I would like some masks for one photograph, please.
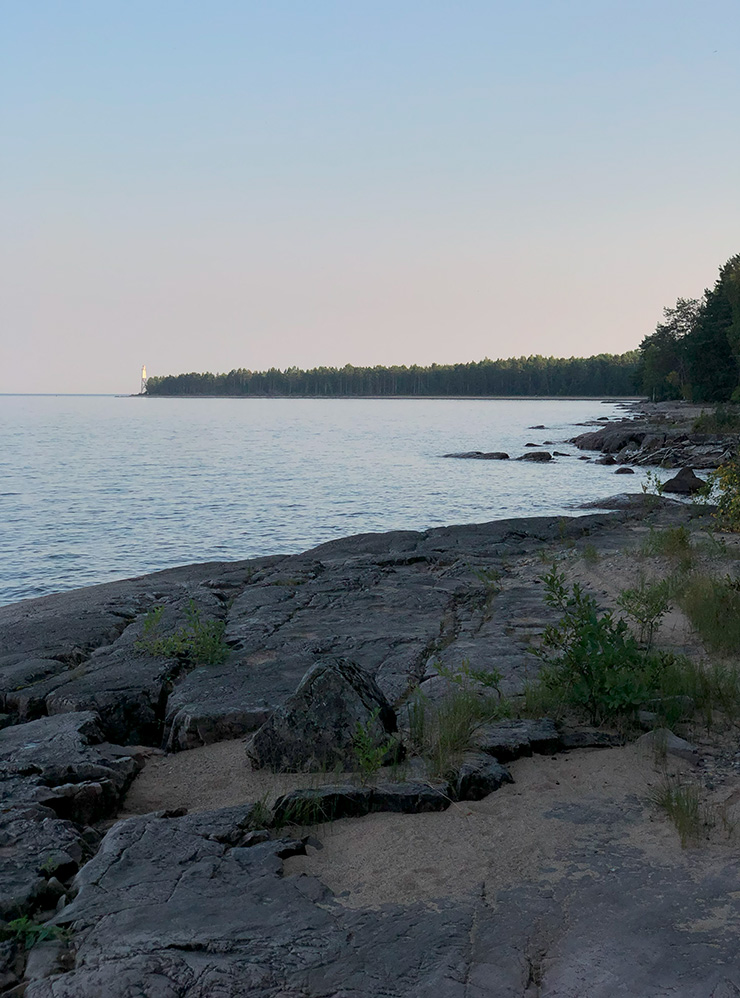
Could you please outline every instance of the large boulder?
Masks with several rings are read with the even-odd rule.
[[[516,459],[521,461],[538,462],[536,463],[544,462],[548,462],[552,460],[552,454],[546,451],[533,451],[520,456]]]
[[[684,467],[671,479],[666,482],[663,487],[663,491],[670,493],[688,495],[697,493],[705,487],[705,482],[695,474],[692,468]]]
[[[313,772],[337,769],[352,770],[360,766],[357,742],[360,729],[370,750],[390,744],[390,737],[397,729],[395,714],[376,682],[353,662],[342,657],[314,665],[304,676],[295,692],[282,707],[278,708],[247,743],[247,753],[255,766],[279,772]],[[389,747],[389,757],[395,753]]]

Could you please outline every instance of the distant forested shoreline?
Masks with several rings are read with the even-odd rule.
[[[563,358],[536,356],[428,366],[322,367],[305,370],[295,367],[257,371],[240,368],[226,373],[191,373],[148,378],[146,394],[152,396],[340,397],[529,397],[533,396],[592,397],[645,395],[655,400],[682,399],[698,402],[740,402],[740,253],[723,264],[713,289],[707,289],[701,299],[678,299],[674,307],[664,309],[664,317],[654,332],[643,339],[639,349],[620,354],[601,354],[585,358]]]
[[[536,356],[446,365],[356,367],[348,364],[341,368],[322,367],[306,370],[291,368],[284,370],[252,371],[244,369],[233,370],[227,374],[193,373],[150,378],[147,383],[147,395],[165,396],[340,397],[382,397],[405,396],[417,397],[502,396],[629,396],[636,395],[639,354],[636,350],[620,355],[604,354],[587,358],[564,359]]]

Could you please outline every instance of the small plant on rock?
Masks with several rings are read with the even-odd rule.
[[[35,922],[27,916],[23,916],[8,922],[0,930],[0,938],[13,940],[21,947],[28,950],[38,943],[54,939],[69,939],[69,930],[56,925],[42,924]]]
[[[186,624],[170,636],[159,636],[159,630],[164,609],[161,605],[149,612],[145,618],[142,637],[135,645],[137,649],[152,655],[180,659],[196,665],[211,665],[222,664],[227,658],[229,649],[224,640],[225,622],[214,619],[202,620],[198,606],[191,600],[185,612]]]
[[[388,739],[383,743],[378,745],[372,733],[376,726],[376,722],[379,715],[379,708],[375,708],[366,722],[357,722],[353,739],[354,752],[359,768],[362,785],[366,784],[378,771],[383,765],[393,748],[393,739]]]

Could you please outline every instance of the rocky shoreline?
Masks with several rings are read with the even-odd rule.
[[[576,436],[569,441],[581,450],[598,451],[605,456],[602,460],[621,465],[652,466],[670,469],[686,467],[698,470],[713,470],[737,454],[739,442],[738,434],[697,432],[693,427],[695,422],[708,408],[691,404],[678,402],[651,403],[643,402],[628,406],[636,414],[619,420],[603,420],[604,425]]]
[[[275,718],[310,714],[305,690],[330,673],[342,685],[341,708],[359,698],[343,725],[346,733],[384,716],[382,738],[399,728],[402,745],[412,695],[439,702],[461,668],[498,675],[500,694],[517,699],[537,668],[528,646],[556,616],[542,599],[541,573],[548,560],[580,551],[618,552],[643,532],[696,520],[702,514],[654,497],[632,496],[613,503],[616,511],[569,518],[546,517],[345,538],[294,556],[194,565],[0,608],[0,769],[3,791],[0,813],[0,919],[19,927],[0,943],[0,992],[34,998],[265,996],[269,998],[311,998],[523,996],[527,998],[625,993],[726,998],[740,992],[735,914],[704,930],[696,916],[740,896],[737,870],[696,860],[693,881],[676,875],[675,850],[658,855],[632,846],[645,810],[628,794],[622,806],[596,792],[575,798],[556,780],[529,800],[551,800],[538,819],[561,851],[492,896],[485,885],[456,894],[409,893],[410,900],[355,907],[312,868],[353,829],[373,829],[366,851],[382,843],[397,818],[422,839],[431,822],[461,823],[453,838],[471,834],[467,823],[492,807],[513,807],[521,785],[515,767],[535,754],[541,767],[591,765],[592,753],[623,752],[618,735],[557,726],[549,719],[514,718],[485,726],[454,773],[437,779],[415,759],[383,767],[374,779],[317,774],[312,785],[286,774],[282,792],[262,799],[237,789],[249,768],[245,743],[275,758]],[[185,800],[114,821],[134,797],[131,787],[161,760],[177,760],[194,782],[198,755],[222,744],[234,747],[232,804],[185,812]],[[220,624],[228,651],[221,662],[197,666],[167,654],[167,642],[195,615]],[[506,819],[495,823],[499,851],[506,851]],[[315,728],[334,723],[319,714]],[[608,917],[610,932],[596,931]],[[575,833],[561,841],[560,827]]]

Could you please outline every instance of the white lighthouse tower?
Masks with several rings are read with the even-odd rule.
[[[145,394],[146,390],[147,380],[146,365],[142,365],[141,374],[141,379],[140,394]]]

